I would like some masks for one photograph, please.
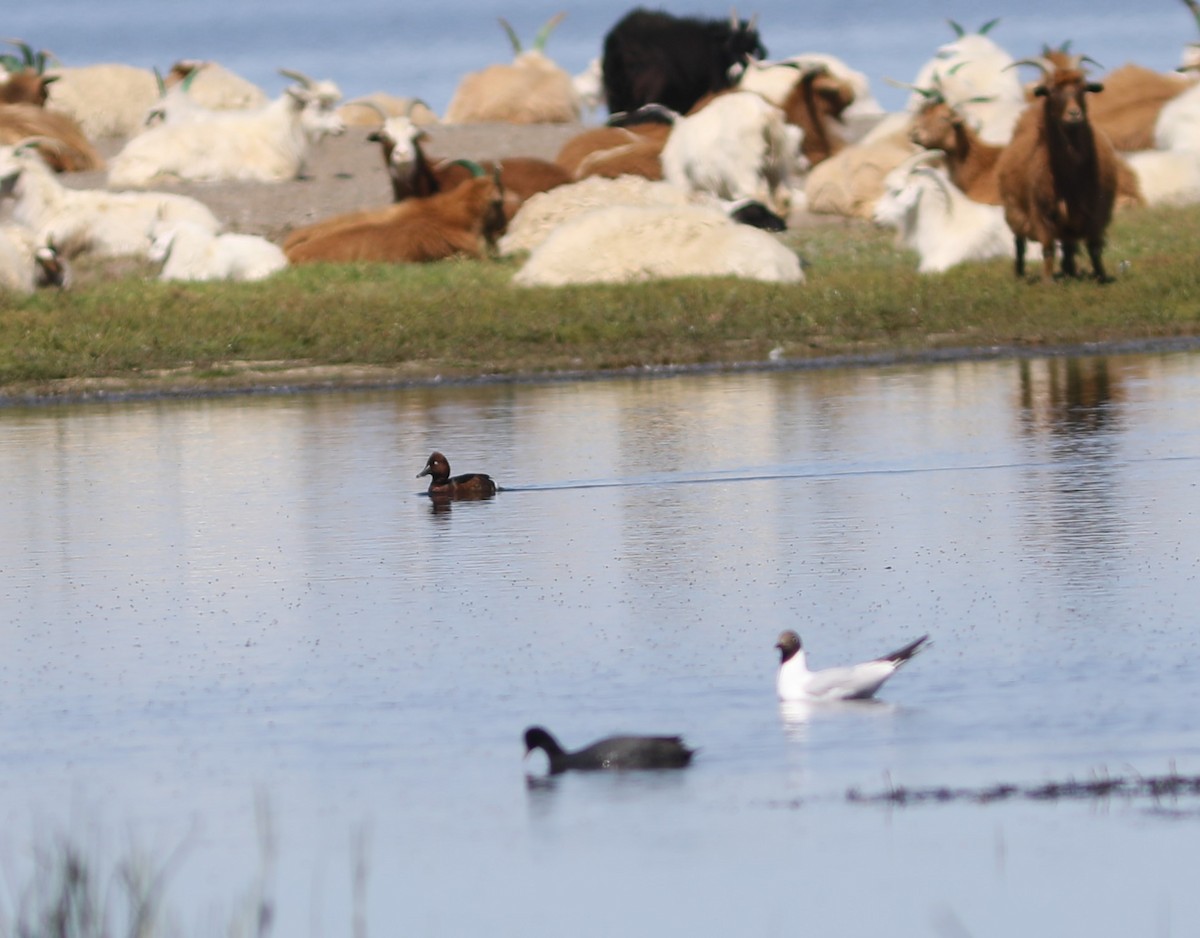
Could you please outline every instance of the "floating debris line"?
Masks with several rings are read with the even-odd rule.
[[[1007,783],[975,788],[953,788],[946,786],[923,788],[891,786],[879,794],[865,794],[857,788],[847,789],[846,800],[853,803],[898,805],[957,802],[966,801],[983,804],[1020,798],[1039,801],[1093,799],[1110,797],[1159,799],[1183,796],[1200,796],[1200,776],[1186,776],[1173,772],[1159,776],[1107,776],[1084,780],[1053,781],[1031,786]]]

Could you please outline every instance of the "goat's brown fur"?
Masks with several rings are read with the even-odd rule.
[[[663,179],[660,155],[672,128],[668,123],[645,123],[623,127],[602,127],[586,130],[568,140],[560,149],[554,160],[575,180],[595,176],[615,178],[621,175],[638,175],[655,181]]]
[[[1193,86],[1193,82],[1178,74],[1165,74],[1135,65],[1129,64],[1114,70],[1103,79],[1104,91],[1092,96],[1089,105],[1089,116],[1094,126],[1106,133],[1117,150],[1127,152],[1155,148],[1155,125],[1165,104]]]
[[[1102,86],[1089,82],[1075,60],[1070,68],[1059,66],[1048,72],[1034,93],[1041,99],[1029,106],[1018,121],[1013,138],[999,158],[997,169],[1006,220],[1014,235],[1016,251],[1015,273],[1022,278],[1026,242],[1031,239],[1043,245],[1043,281],[1052,279],[1055,267],[1055,245],[1062,245],[1061,272],[1066,276],[1075,276],[1078,242],[1084,242],[1097,280],[1108,281],[1102,258],[1106,230],[1111,220],[1117,189],[1118,162],[1116,152],[1106,135],[1092,126],[1087,113],[1087,95],[1098,93]]]
[[[914,116],[909,136],[914,144],[932,150],[944,151],[946,171],[951,181],[971,199],[982,203],[1000,205],[1002,201],[996,166],[1004,147],[986,143],[969,125],[961,113],[941,98],[935,98],[925,103]]]
[[[823,66],[806,70],[798,80],[784,101],[783,108],[786,121],[801,128],[804,133],[800,150],[811,166],[816,165],[843,149],[847,144],[834,125],[842,122],[842,114],[854,101],[855,95],[851,84],[836,77]]]
[[[57,172],[72,172],[104,169],[105,161],[74,120],[61,112],[26,103],[0,105],[0,144],[13,145],[29,138],[56,140],[56,145],[41,146],[40,150],[46,163]]]
[[[379,209],[338,216],[292,232],[284,243],[284,249],[290,263],[367,261],[401,263],[429,262],[456,256],[479,258],[485,255],[504,226],[501,188],[493,178],[483,176],[464,183],[455,189],[424,198],[414,198]]]

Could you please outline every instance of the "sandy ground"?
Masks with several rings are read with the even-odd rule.
[[[163,184],[154,188],[192,195],[208,205],[230,230],[261,235],[279,242],[291,229],[340,212],[388,204],[393,196],[379,145],[366,140],[369,128],[351,127],[341,137],[327,138],[313,147],[303,179],[274,183],[229,183]],[[483,159],[511,156],[532,156],[552,160],[565,140],[582,130],[581,125],[537,125],[482,124],[426,127],[430,139],[424,148],[431,157]],[[102,187],[105,183],[104,172],[74,174],[63,181],[74,187]],[[121,140],[102,141],[99,148],[107,157],[119,151]]]

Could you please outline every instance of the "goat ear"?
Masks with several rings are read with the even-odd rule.
[[[1097,82],[1093,82],[1086,85],[1084,90],[1091,93],[1101,93],[1104,89],[1104,84]]]
[[[1048,90],[1045,85],[1038,84],[1033,91],[1033,95],[1036,97],[1043,97],[1048,95]]]

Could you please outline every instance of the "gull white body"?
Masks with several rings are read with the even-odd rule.
[[[783,633],[776,645],[781,651],[781,661],[777,679],[777,692],[782,701],[828,701],[866,699],[872,697],[897,669],[917,653],[929,636],[923,636],[895,652],[877,659],[852,665],[812,671],[807,666],[806,654],[796,633],[789,630]]]

